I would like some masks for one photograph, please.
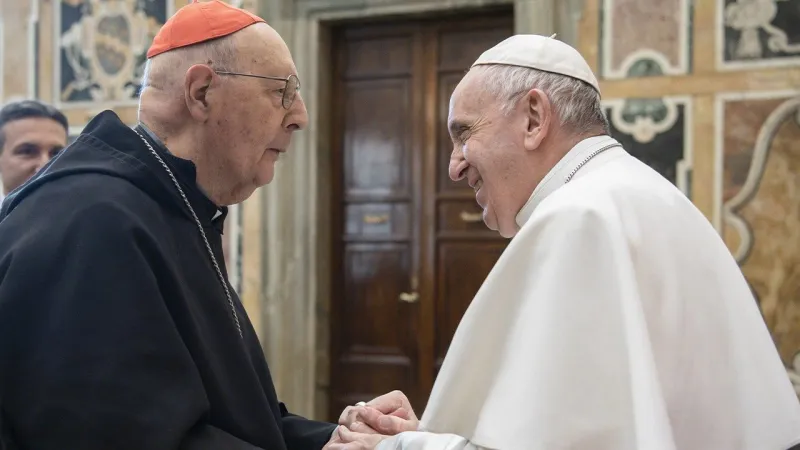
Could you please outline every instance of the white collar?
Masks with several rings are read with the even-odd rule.
[[[588,138],[581,141],[574,146],[548,173],[536,187],[528,200],[516,216],[516,223],[520,228],[526,223],[533,213],[534,209],[550,194],[565,184],[566,177],[574,170],[580,167],[583,160],[593,152],[609,145],[619,144],[616,140],[607,135],[602,135]]]

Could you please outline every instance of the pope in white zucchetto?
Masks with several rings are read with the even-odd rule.
[[[452,94],[448,125],[453,144],[449,173],[453,180],[467,179],[483,211],[486,225],[512,240],[471,303],[457,330],[420,422],[382,417],[394,423],[394,431],[408,430],[390,438],[339,430],[352,441],[369,442],[378,449],[623,450],[785,450],[800,442],[800,405],[746,280],[718,233],[686,196],[664,177],[625,151],[608,133],[608,124],[601,108],[599,84],[583,57],[569,45],[547,36],[516,35],[483,53]]]

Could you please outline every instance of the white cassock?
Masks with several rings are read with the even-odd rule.
[[[693,204],[665,178],[617,146],[597,153],[617,141],[607,136],[589,138],[573,148],[539,185],[516,219],[522,230],[511,241],[465,313],[452,342],[421,421],[420,432],[407,432],[385,440],[376,449],[475,450],[785,450],[800,441],[800,405],[747,283],[720,236]]]

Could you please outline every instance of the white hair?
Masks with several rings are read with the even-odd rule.
[[[486,89],[501,101],[501,111],[505,114],[511,113],[523,95],[533,89],[539,89],[548,97],[562,125],[573,131],[587,131],[593,129],[601,129],[607,134],[609,128],[608,121],[601,107],[599,92],[587,83],[574,78],[558,74],[522,67],[503,65],[486,65],[474,68],[482,70],[486,81]]]
[[[159,89],[164,89],[169,87],[170,82],[175,81],[182,83],[182,78],[188,68],[195,64],[206,64],[220,71],[235,71],[234,67],[237,54],[234,35],[228,35],[223,37],[163,53],[147,60],[141,81],[141,92],[152,86]]]

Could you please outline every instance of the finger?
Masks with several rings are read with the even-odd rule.
[[[365,434],[377,434],[377,432],[371,427],[365,423],[356,421],[354,422],[348,427],[350,431]]]
[[[384,414],[378,410],[374,408],[370,407],[364,407],[359,413],[357,421],[361,422],[365,424],[373,429],[377,430],[378,421]]]
[[[395,435],[405,431],[416,431],[417,427],[415,421],[405,420],[395,416],[389,415],[383,415],[377,420],[377,424],[371,425],[379,433],[387,435]]]
[[[339,425],[343,425],[349,427],[353,423],[359,420],[359,418],[363,413],[365,407],[355,407],[351,406],[346,409],[340,417]]]
[[[337,431],[339,435],[340,440],[345,443],[356,442],[363,442],[371,436],[365,433],[358,432],[352,431],[345,427],[339,427]]]
[[[339,418],[338,423],[338,424],[342,425],[346,425],[348,415],[349,415],[354,408],[353,406],[349,406],[344,409]]]
[[[395,411],[400,408],[405,406],[409,403],[406,397],[399,389],[375,398],[366,404],[376,409],[385,414],[388,414]]]
[[[357,448],[353,443],[332,443],[327,445],[324,449],[325,450],[358,450],[358,446]]]

